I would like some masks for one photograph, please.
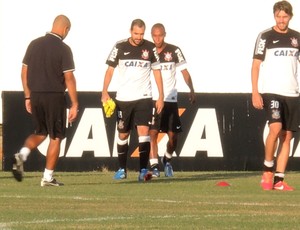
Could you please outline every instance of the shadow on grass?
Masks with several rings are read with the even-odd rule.
[[[217,172],[213,171],[215,172],[195,172],[195,174],[191,175],[185,177],[185,176],[180,175],[180,172],[178,172],[179,177],[176,177],[176,173],[174,173],[174,177],[166,177],[162,175],[158,178],[154,178],[150,181],[143,183],[169,183],[180,182],[185,181],[183,182],[192,181],[199,181],[220,180],[229,180],[235,178],[243,178],[255,176],[260,176],[261,172],[257,171],[245,172]],[[138,183],[138,181],[131,181],[123,180],[118,182],[123,183],[127,183],[129,184],[134,183]]]

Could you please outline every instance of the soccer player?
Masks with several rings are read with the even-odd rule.
[[[158,150],[157,141],[159,132],[167,133],[168,137],[168,141],[162,161],[164,165],[164,172],[166,177],[173,177],[173,170],[170,162],[172,158],[172,155],[175,150],[177,145],[178,133],[182,131],[180,119],[178,111],[176,81],[176,70],[181,71],[183,77],[190,90],[189,99],[191,103],[195,103],[195,98],[194,89],[191,77],[187,67],[185,58],[180,48],[174,45],[169,44],[164,41],[166,34],[164,24],[158,23],[153,26],[151,32],[152,38],[155,44],[160,59],[161,71],[163,80],[164,96],[164,108],[160,114],[153,106],[153,115],[152,124],[150,128],[151,147],[150,156],[150,164],[153,177],[159,177],[160,175],[158,157]],[[153,98],[155,104],[158,98],[155,94]]]
[[[46,164],[42,180],[41,181],[41,186],[59,186],[63,185],[52,176],[59,157],[61,140],[65,137],[66,127],[66,109],[65,90],[68,89],[68,93],[71,101],[71,105],[67,121],[72,122],[76,119],[78,110],[78,104],[76,88],[76,81],[73,72],[75,69],[72,52],[69,46],[62,41],[67,36],[71,26],[70,20],[65,15],[59,15],[54,19],[52,30],[44,36],[36,39],[30,43],[24,56],[21,74],[22,83],[24,91],[24,97],[26,110],[32,115],[35,131],[25,141],[23,146],[18,153],[14,155],[12,172],[14,176],[18,181],[22,181],[23,175],[23,165],[31,151],[41,144],[49,134],[50,140],[46,156]]]
[[[299,58],[300,42],[300,33],[290,28],[289,23],[293,16],[293,9],[291,4],[287,1],[277,1],[273,7],[273,11],[275,22],[274,26],[259,33],[255,46],[252,65],[252,103],[255,109],[264,109],[266,112],[266,117],[268,121],[269,129],[265,144],[265,155],[261,185],[264,190],[274,190],[292,191],[293,187],[289,186],[284,180],[286,167],[288,162],[290,150],[290,144],[294,132],[298,130],[298,125],[299,114],[298,110],[299,104],[299,88],[297,78],[297,69]],[[276,163],[274,158],[277,150]]]
[[[118,65],[119,71],[119,87],[116,94],[117,122],[118,137],[117,144],[119,167],[118,171],[113,175],[116,180],[125,179],[127,176],[126,164],[127,166],[128,140],[132,127],[136,127],[138,136],[139,147],[140,165],[138,181],[145,181],[152,178],[151,172],[147,169],[149,158],[150,146],[149,125],[151,121],[152,111],[152,93],[150,75],[152,69],[155,78],[159,93],[159,97],[156,104],[156,108],[159,114],[164,106],[164,98],[161,74],[159,60],[155,46],[152,42],[144,39],[145,28],[146,28],[144,21],[140,19],[136,19],[132,21],[130,30],[131,36],[116,43],[108,57],[106,63],[108,66],[105,75],[101,99],[103,104],[110,99],[108,92],[108,88],[112,78],[115,69]]]

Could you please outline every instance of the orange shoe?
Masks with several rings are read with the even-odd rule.
[[[290,186],[285,182],[284,181],[280,181],[276,183],[273,188],[274,190],[285,191],[294,191],[294,188]]]
[[[265,171],[262,176],[261,182],[261,186],[263,189],[264,190],[272,190],[273,188],[273,172]]]

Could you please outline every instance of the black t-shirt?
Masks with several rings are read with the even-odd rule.
[[[71,50],[69,46],[65,44],[59,36],[52,33],[48,33],[44,36],[36,39],[31,42],[28,47],[25,55],[23,59],[23,64],[28,66],[28,70],[27,74],[28,85],[29,89],[33,92],[64,92],[66,88],[65,84],[64,73],[70,71],[74,71],[75,67],[73,59],[73,55]]]

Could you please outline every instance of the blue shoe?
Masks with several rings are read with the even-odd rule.
[[[152,171],[152,177],[156,178],[160,177],[160,170],[159,172],[158,168],[153,168]]]
[[[165,165],[164,170],[165,176],[168,177],[173,177],[173,170],[171,165],[168,161]]]
[[[148,172],[148,169],[142,168],[144,169],[141,169],[138,179],[138,181],[142,182],[144,181],[148,181],[152,179],[152,174],[149,170]]]
[[[128,178],[127,177],[126,173],[124,169],[121,168],[115,173],[114,178],[116,180],[120,180]]]

